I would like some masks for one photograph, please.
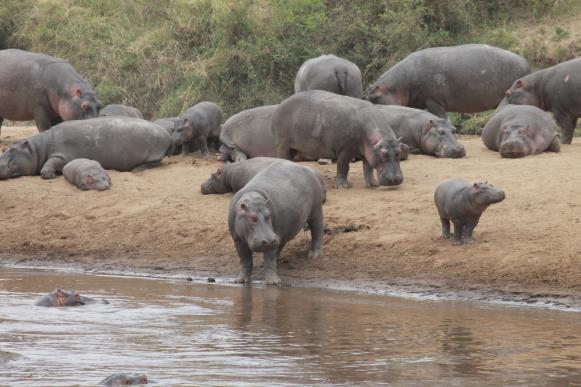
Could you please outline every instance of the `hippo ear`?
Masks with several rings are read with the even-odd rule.
[[[399,136],[401,137],[397,137],[396,140],[397,142],[401,142],[401,141],[403,138],[403,136]]]
[[[374,96],[379,96],[383,94],[388,91],[388,87],[386,85],[382,84],[379,84],[372,87],[370,94]]]
[[[223,168],[220,167],[216,172],[216,173],[219,177],[223,172]]]
[[[430,119],[427,125],[424,127],[423,132],[424,134],[428,132],[437,125],[435,123],[434,121]]]
[[[515,82],[514,88],[522,88],[526,85],[525,84],[522,79],[520,79]]]

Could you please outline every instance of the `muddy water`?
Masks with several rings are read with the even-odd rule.
[[[118,372],[143,372],[160,384],[233,385],[376,385],[384,383],[398,385],[489,385],[493,384],[558,385],[581,382],[581,313],[460,303],[406,300],[381,296],[369,296],[311,289],[244,287],[120,277],[93,276],[0,268],[0,385],[52,385],[95,384],[110,374]],[[45,308],[32,305],[38,297],[56,287],[73,288],[88,296],[108,299],[111,303],[69,308]]]

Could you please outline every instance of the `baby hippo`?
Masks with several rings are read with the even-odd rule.
[[[115,374],[108,377],[99,383],[99,385],[110,386],[137,385],[141,385],[148,384],[148,377],[144,374],[138,374],[118,373],[120,374]]]
[[[80,158],[71,161],[64,166],[63,171],[63,175],[67,181],[82,190],[94,190],[101,191],[110,189],[111,185],[111,180],[106,170],[102,167],[100,163],[94,160]]]
[[[99,302],[99,300],[93,299],[88,297],[82,296],[78,293],[74,291],[62,290],[58,288],[53,292],[48,294],[40,298],[34,305],[40,306],[51,307],[76,306],[88,304],[95,303]],[[100,300],[101,303],[108,304],[109,302],[105,300]]]
[[[449,179],[441,183],[437,188],[435,192],[435,202],[440,218],[442,226],[442,237],[445,239],[450,239],[450,220],[454,225],[454,245],[459,245],[473,242],[472,236],[474,228],[477,226],[480,217],[486,208],[491,204],[500,202],[505,199],[505,193],[498,189],[487,183],[475,183],[471,184],[461,179]]]

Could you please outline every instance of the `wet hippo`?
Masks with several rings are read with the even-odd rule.
[[[488,149],[500,152],[502,157],[511,158],[523,157],[528,155],[541,153],[545,151],[560,152],[560,140],[558,130],[552,117],[544,111],[534,106],[526,105],[509,105],[496,112],[483,129],[481,138]]]
[[[100,382],[99,385],[110,386],[137,385],[141,385],[148,384],[148,377],[144,374],[138,374],[118,373],[120,374],[115,374],[108,377]]]
[[[213,102],[200,102],[184,112],[181,116],[187,120],[186,125],[182,130],[176,129],[173,135],[174,143],[182,145],[182,155],[186,155],[192,152],[198,145],[204,158],[208,159],[208,145],[218,149],[217,143],[219,138],[223,115],[221,108]]]
[[[44,179],[53,179],[69,161],[80,158],[85,158],[99,162],[103,168],[124,171],[136,170],[150,166],[158,165],[171,145],[171,137],[164,129],[157,125],[144,120],[126,117],[100,117],[89,119],[63,122],[50,130],[16,142],[9,146],[0,157],[0,179],[41,174]]]
[[[101,300],[93,299],[88,297],[82,296],[78,293],[74,291],[62,290],[58,288],[53,292],[48,294],[41,297],[35,304],[36,306],[52,307],[77,306],[95,303],[102,303],[107,304],[110,303],[106,300]]]
[[[338,57],[334,55],[322,55],[318,57],[309,59],[302,64],[297,74],[294,87],[295,93],[311,90],[323,90],[360,99],[363,95],[361,72],[357,65],[343,58]]]
[[[152,122],[162,127],[173,137],[174,132],[178,131],[182,131],[186,129],[187,121],[184,117],[170,117],[166,118],[161,118]],[[182,147],[180,143],[180,145],[173,143],[173,149],[168,150],[168,155],[174,155],[182,153]],[[199,148],[196,143],[196,148],[191,150],[198,150]]]
[[[111,104],[106,106],[100,110],[98,115],[101,117],[112,116],[121,116],[128,117],[139,118],[143,119],[143,115],[137,108],[130,106],[119,104]]]
[[[578,117],[581,117],[581,57],[533,73],[515,81],[506,94],[509,104],[526,105],[533,105],[545,111],[551,111],[559,125],[563,129],[561,142],[565,144],[571,144]]]
[[[401,144],[377,107],[366,101],[323,91],[314,90],[295,94],[281,103],[273,116],[273,131],[275,135],[278,158],[292,159],[298,152],[312,159],[328,158],[337,160],[337,186],[347,188],[351,186],[347,179],[350,161],[354,158],[362,160],[365,182],[368,187],[376,187],[378,183],[372,174],[375,168],[379,178],[379,186],[394,186],[403,183],[403,176],[400,169]]]
[[[441,118],[446,118],[446,112],[475,113],[495,108],[501,101],[507,88],[517,79],[530,73],[530,67],[524,58],[511,52],[498,48],[480,44],[469,44],[450,47],[437,47],[421,50],[411,54],[388,70],[366,90],[366,99],[376,104],[399,105],[428,110]]]
[[[293,239],[307,222],[311,231],[312,240],[308,257],[316,257],[321,254],[323,234],[323,215],[322,206],[324,198],[324,189],[311,169],[292,162],[273,163],[260,172],[235,194],[230,204],[228,221],[230,233],[234,241],[240,260],[241,271],[236,280],[237,284],[250,282],[253,266],[253,252],[262,252],[264,256],[265,278],[266,284],[280,284],[280,279],[277,274],[276,264],[277,258],[287,242]]]
[[[456,129],[447,119],[441,118],[423,110],[393,105],[388,106],[384,105],[377,106],[384,114],[387,122],[392,128],[397,136],[402,138],[402,142],[409,146],[409,152],[413,154],[424,154],[433,155],[437,157],[460,158],[465,156],[465,149],[463,145],[459,143],[455,135]]]
[[[81,158],[68,162],[64,167],[62,172],[65,178],[68,182],[82,190],[94,190],[101,191],[110,189],[111,185],[111,178],[104,168],[97,161]]]
[[[440,218],[442,226],[442,238],[447,239],[451,238],[450,229],[450,220],[454,225],[454,244],[459,245],[463,243],[473,243],[472,233],[474,229],[477,225],[480,217],[486,208],[491,204],[500,202],[505,199],[505,193],[502,191],[487,183],[475,183],[471,184],[461,179],[449,179],[439,184],[435,192],[435,202]]]
[[[48,55],[23,51],[16,49],[0,50],[0,128],[4,119],[19,121],[34,120],[39,131],[44,131],[63,121],[74,120],[97,117],[98,111],[102,106],[91,87],[73,68],[69,63],[62,59],[52,57]]]

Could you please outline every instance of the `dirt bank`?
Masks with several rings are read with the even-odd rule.
[[[311,165],[321,170],[329,184],[328,201],[324,207],[326,224],[330,228],[347,225],[366,226],[357,231],[325,235],[324,256],[313,260],[306,258],[310,234],[302,233],[283,250],[279,272],[284,283],[341,281],[359,286],[366,284],[416,286],[437,290],[500,292],[515,295],[565,297],[570,300],[581,301],[581,142],[577,138],[573,145],[563,146],[560,154],[549,153],[517,160],[501,159],[497,153],[486,150],[478,137],[462,137],[468,156],[460,161],[416,155],[401,165],[406,181],[398,188],[365,189],[360,162],[351,166],[350,180],[355,188],[338,190],[333,187],[334,166]],[[227,229],[226,214],[231,195],[200,195],[199,186],[221,163],[177,156],[165,160],[161,167],[139,173],[110,172],[114,187],[108,192],[81,192],[61,178],[47,182],[37,177],[26,177],[0,182],[0,255],[5,263],[70,266],[85,269],[163,273],[187,273],[194,276],[233,277],[238,269],[237,257]],[[476,244],[459,247],[439,238],[440,226],[433,200],[433,191],[439,182],[448,177],[487,180],[506,191],[507,200],[486,210],[475,232]],[[2,145],[34,133],[34,128],[3,127]],[[255,259],[255,279],[262,279],[262,256]]]

